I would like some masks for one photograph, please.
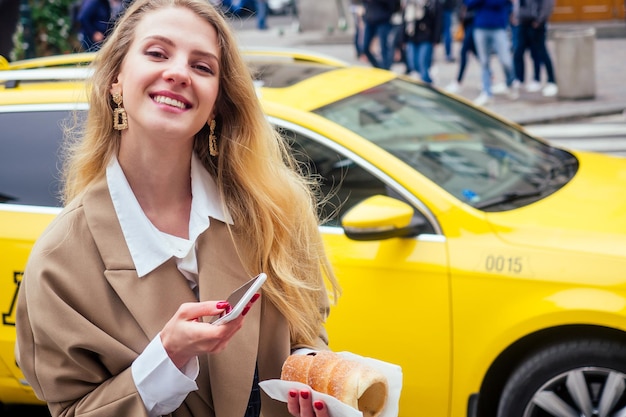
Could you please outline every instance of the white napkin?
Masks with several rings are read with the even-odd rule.
[[[312,392],[312,397],[313,401],[321,400],[324,401],[332,417],[363,417],[362,412],[344,403],[329,395],[312,390],[309,386],[298,382],[286,381],[274,379],[263,381],[259,383],[260,387],[272,398],[279,401],[287,402],[288,394],[289,390],[293,389],[297,390],[308,389]],[[363,363],[376,369],[383,373],[387,377],[388,383],[388,396],[386,404],[383,409],[380,417],[397,417],[399,408],[399,400],[402,387],[402,371],[400,366],[375,359],[361,356],[350,352],[338,352],[338,354],[346,359]]]

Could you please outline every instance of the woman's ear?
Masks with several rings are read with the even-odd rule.
[[[122,95],[122,88],[120,83],[119,82],[118,80],[111,85],[110,91],[111,95],[118,94]]]

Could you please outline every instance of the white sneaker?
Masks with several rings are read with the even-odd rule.
[[[505,83],[499,83],[492,86],[492,93],[495,94],[507,94],[509,90],[509,89]]]
[[[479,96],[473,101],[474,104],[478,106],[484,106],[493,102],[493,97],[484,92],[481,92]]]
[[[445,91],[450,92],[448,93],[458,94],[461,90],[461,86],[457,81],[453,81],[445,87]]]
[[[407,75],[412,79],[420,81],[422,79],[417,71],[412,71]]]
[[[439,80],[439,69],[438,65],[431,65],[429,72],[430,77],[433,85],[438,84]]]
[[[541,94],[545,97],[552,97],[556,96],[558,92],[558,88],[556,84],[554,83],[548,83],[543,89]]]
[[[511,85],[507,93],[508,98],[512,100],[517,100],[519,97],[519,91],[520,83],[518,80],[514,80]]]
[[[540,91],[542,87],[540,83],[534,80],[533,80],[526,85],[526,91],[531,93]]]

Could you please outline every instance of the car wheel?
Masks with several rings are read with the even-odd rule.
[[[608,341],[591,339],[559,343],[533,354],[517,368],[505,386],[498,409],[498,417],[542,417],[547,416],[570,417],[626,417],[626,344]]]

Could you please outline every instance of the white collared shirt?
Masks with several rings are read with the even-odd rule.
[[[189,281],[190,287],[197,293],[197,275],[196,241],[198,236],[210,226],[209,216],[232,225],[232,219],[228,211],[223,209],[222,200],[215,182],[194,153],[191,162],[191,178],[192,200],[189,224],[189,239],[184,239],[161,232],[151,223],[141,208],[132,190],[116,157],[112,158],[106,170],[108,187],[119,222],[137,272],[139,279],[150,279],[145,276],[174,256],[178,268]],[[158,334],[132,364],[132,376],[149,415],[154,417],[170,413],[179,407],[189,392],[198,389],[195,380],[199,372],[198,360],[190,361],[182,372],[172,363],[163,346]]]

